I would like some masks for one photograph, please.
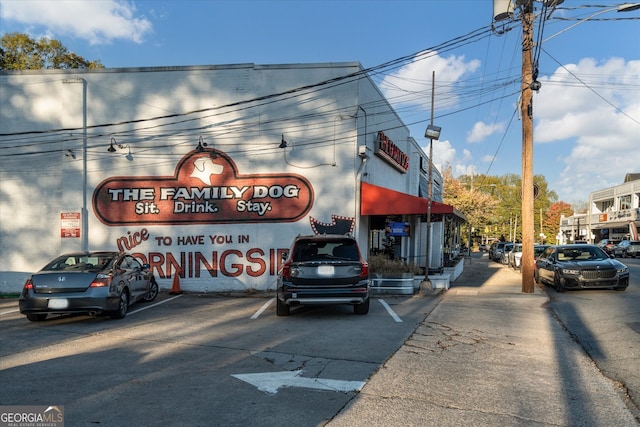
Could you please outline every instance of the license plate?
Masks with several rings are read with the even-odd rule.
[[[332,266],[320,265],[322,266],[318,266],[317,273],[318,275],[325,276],[329,276],[334,274],[334,267]]]
[[[50,299],[48,302],[48,308],[55,309],[63,309],[67,308],[69,304],[67,299],[65,298],[62,298],[58,299]]]

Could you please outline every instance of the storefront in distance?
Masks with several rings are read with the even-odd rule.
[[[0,73],[0,144],[3,167],[0,171],[0,292],[19,292],[28,275],[62,252],[104,249],[128,251],[152,266],[161,288],[168,289],[177,273],[184,291],[206,292],[274,289],[281,257],[297,234],[350,233],[357,238],[366,258],[371,247],[372,233],[388,218],[407,224],[407,233],[394,239],[394,256],[426,266],[426,155],[358,62],[325,64],[196,66],[84,70],[49,70]],[[461,243],[459,226],[465,218],[435,197],[432,206],[431,268],[441,268]],[[441,194],[442,176],[434,170],[434,194]]]

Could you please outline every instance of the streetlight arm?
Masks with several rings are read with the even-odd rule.
[[[621,12],[628,12],[640,9],[640,3],[625,3],[613,8],[606,9],[595,13],[594,14],[582,19],[566,28],[551,36],[543,40],[542,43],[544,43],[569,30],[595,17],[605,13],[614,11]]]

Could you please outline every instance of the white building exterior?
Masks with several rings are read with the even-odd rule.
[[[598,190],[589,194],[588,213],[576,213],[569,217],[562,217],[560,223],[560,232],[556,239],[562,244],[577,241],[586,241],[592,243],[596,243],[604,239],[618,241],[626,239],[639,240],[638,233],[640,226],[640,174],[630,174],[626,175],[624,183],[613,187]]]
[[[161,288],[169,289],[176,274],[184,291],[206,292],[274,289],[281,256],[296,235],[329,232],[350,232],[358,238],[364,257],[378,243],[373,240],[389,216],[408,224],[409,236],[397,238],[396,255],[424,266],[426,262],[425,214],[428,158],[358,62],[325,64],[196,66],[85,70],[49,70],[0,73],[0,282],[0,292],[19,292],[28,275],[62,252],[116,248],[133,254],[152,267]],[[434,196],[430,267],[443,266],[443,247],[457,244],[461,216]],[[442,195],[440,173],[434,169],[433,195]]]

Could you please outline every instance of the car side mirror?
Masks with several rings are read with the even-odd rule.
[[[281,256],[281,260],[284,262],[288,257],[288,252],[283,252]]]

